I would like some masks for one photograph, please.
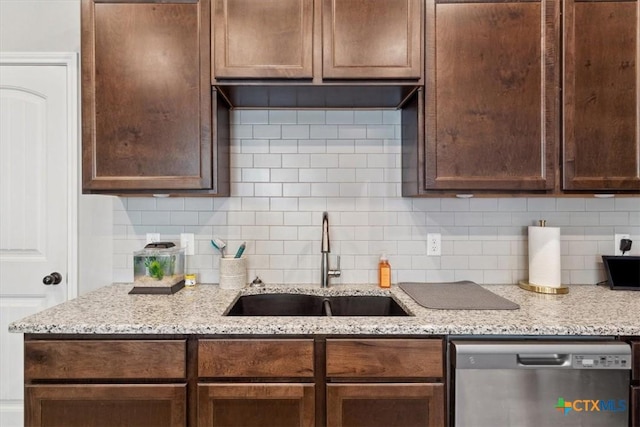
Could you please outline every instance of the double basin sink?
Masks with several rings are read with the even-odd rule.
[[[228,316],[314,316],[318,317],[329,316],[411,316],[392,296],[370,295],[346,295],[332,296],[286,293],[260,293],[262,294],[246,295],[240,296],[225,313]]]

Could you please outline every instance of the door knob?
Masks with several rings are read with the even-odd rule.
[[[62,280],[62,278],[61,274],[57,272],[54,272],[49,275],[45,276],[43,279],[43,283],[46,285],[55,285],[59,284]]]

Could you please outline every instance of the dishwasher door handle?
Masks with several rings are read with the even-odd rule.
[[[534,367],[537,366],[552,367],[554,366],[559,367],[568,366],[570,363],[570,354],[518,354],[517,357],[517,361],[519,366],[530,366]]]

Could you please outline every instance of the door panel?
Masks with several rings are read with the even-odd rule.
[[[422,29],[422,11],[421,2],[417,0],[323,0],[323,78],[350,79],[370,78],[381,79],[419,79],[422,75],[422,45],[421,41]]]
[[[640,37],[637,1],[581,1],[567,0],[565,8],[565,52],[564,115],[565,137],[563,151],[563,190],[631,190],[640,191],[640,111],[638,107],[640,86],[639,49]]]
[[[214,75],[216,79],[233,78],[312,78],[313,0],[215,0],[215,7],[213,15],[214,45]]]
[[[24,65],[31,60],[2,60],[0,75],[0,370],[0,425],[22,425],[23,399],[23,355],[22,334],[10,334],[7,329],[10,323],[67,300],[68,279],[68,185],[69,163],[68,140],[70,136],[69,114],[74,108],[68,102],[69,92],[73,93],[73,88],[68,87],[68,67],[61,65]],[[63,280],[59,285],[43,285],[43,277],[55,271],[61,273]],[[57,61],[50,58],[40,61],[44,64]],[[71,123],[77,124],[77,119],[72,119]]]
[[[428,0],[427,5],[427,72],[425,93],[426,123],[425,177],[427,190],[527,190],[550,191],[554,189],[558,136],[558,31],[559,3],[552,0],[517,2],[501,2],[487,1],[473,2]]]

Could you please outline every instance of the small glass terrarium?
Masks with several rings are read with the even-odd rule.
[[[184,276],[185,258],[184,249],[176,247],[172,242],[159,242],[149,244],[142,250],[134,252],[134,290],[138,289],[140,291],[131,293],[172,293],[180,289],[184,284]],[[150,292],[141,292],[146,289]]]

